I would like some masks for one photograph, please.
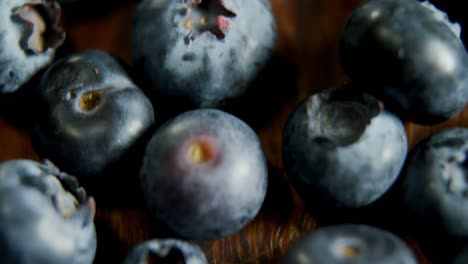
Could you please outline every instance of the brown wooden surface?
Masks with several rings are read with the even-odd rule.
[[[271,169],[269,190],[265,204],[257,218],[241,231],[229,237],[211,241],[195,241],[202,247],[211,263],[278,263],[292,241],[315,229],[321,224],[314,215],[304,208],[304,204],[289,184],[283,170],[280,155],[282,129],[287,117],[298,102],[314,91],[340,84],[347,80],[339,65],[337,47],[341,30],[349,13],[361,1],[347,0],[271,0],[278,23],[278,41],[277,56],[297,66],[296,82],[276,89],[292,90],[292,96],[275,106],[276,110],[268,122],[256,128],[266,153]],[[130,40],[132,16],[138,1],[129,1],[103,15],[92,17],[74,16],[71,10],[67,10],[64,15],[68,39],[74,49],[98,48],[109,51],[130,63]],[[99,261],[110,263],[122,257],[130,247],[146,239],[159,236],[158,228],[153,225],[145,208],[100,208],[97,200],[98,210],[96,218],[98,229],[98,243]],[[39,159],[32,148],[28,133],[25,129],[19,128],[0,118],[0,161],[19,158]],[[468,107],[464,112],[452,119],[439,125],[430,127],[405,123],[410,147],[434,132],[446,127],[461,126],[468,127]],[[396,233],[408,243],[423,263],[434,263],[412,234],[397,229]]]

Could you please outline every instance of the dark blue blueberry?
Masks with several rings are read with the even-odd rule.
[[[196,245],[182,240],[172,239],[153,239],[142,243],[133,248],[124,260],[123,264],[135,264],[158,263],[175,264],[179,263],[190,264],[207,264],[208,262],[202,250]]]
[[[58,263],[89,264],[93,262],[96,250],[96,234],[93,220],[95,212],[94,198],[87,198],[84,189],[79,186],[75,178],[60,171],[49,162],[39,163],[29,160],[12,160],[0,163],[0,263],[35,264],[53,264]]]
[[[343,263],[350,264],[417,264],[418,262],[413,253],[406,244],[395,235],[387,231],[372,226],[360,225],[346,224],[319,228],[303,238],[293,243],[287,252],[283,260],[283,264],[321,263],[332,264],[339,264]]]
[[[450,118],[462,110],[468,98],[468,57],[465,49],[459,37],[460,33],[460,28],[458,24],[451,24],[445,14],[438,10],[427,1],[421,2],[414,0],[374,0],[366,1],[352,13],[344,29],[341,44],[341,53],[343,65],[352,80],[368,84],[368,91],[395,103],[415,122],[427,124],[437,123]]]
[[[135,64],[142,68],[143,74],[149,81],[153,93],[182,99],[195,107],[216,107],[222,105],[225,100],[237,97],[244,93],[249,84],[261,70],[274,51],[276,34],[276,26],[269,2],[265,0],[242,0],[238,1],[226,0],[145,0],[140,5],[136,12],[133,30],[133,57]]]
[[[56,62],[45,72],[37,88],[40,100],[44,105],[44,109],[40,115],[32,135],[34,146],[40,156],[50,159],[60,167],[76,176],[83,181],[91,181],[119,163],[126,164],[124,157],[143,136],[154,123],[153,107],[142,91],[135,85],[115,58],[105,52],[94,50],[90,50],[71,55]]]
[[[30,80],[36,73],[46,67],[53,59],[55,54],[55,50],[62,44],[65,38],[65,33],[60,29],[58,25],[61,13],[60,5],[53,1],[29,0],[2,0],[0,3],[0,93],[7,93],[15,91]]]
[[[217,238],[231,234],[239,230],[251,221],[258,213],[265,197],[267,185],[267,170],[266,161],[259,141],[254,131],[242,121],[234,116],[218,110],[202,109],[183,113],[161,126],[155,133],[147,146],[140,176],[141,183],[146,202],[156,218],[167,224],[170,228],[183,237],[197,239]]]
[[[370,95],[355,92],[353,88],[347,86],[332,90],[325,90],[311,96],[301,103],[291,115],[284,129],[282,152],[284,166],[294,185],[303,197],[311,204],[321,204],[334,207],[353,208],[363,207],[375,201],[385,193],[397,178],[405,159],[407,150],[407,140],[404,128],[400,120],[390,113],[382,110],[383,105]]]
[[[468,238],[468,195],[468,128],[449,128],[434,134],[430,137],[417,145],[408,159],[406,168],[403,173],[403,198],[405,204],[421,231],[429,230],[433,233],[443,234],[452,237]]]

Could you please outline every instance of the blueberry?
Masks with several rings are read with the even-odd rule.
[[[55,1],[25,0],[2,0],[0,3],[0,94],[5,93],[14,92],[30,80],[36,73],[44,68],[51,62],[54,57],[56,49],[63,43],[66,34],[58,27],[61,11],[60,7]]]
[[[48,68],[36,89],[44,108],[38,119],[32,134],[33,144],[40,156],[50,159],[63,169],[77,176],[83,182],[93,181],[103,175],[111,168],[119,163],[126,164],[125,156],[144,135],[154,123],[154,113],[151,103],[140,89],[135,85],[115,58],[104,52],[96,50],[89,50],[73,54],[58,61]]]
[[[399,119],[389,112],[382,111],[382,104],[370,95],[356,92],[352,87],[346,86],[327,90],[312,95],[299,105],[289,118],[284,129],[282,151],[283,162],[286,170],[294,185],[299,192],[311,205],[315,203],[338,208],[356,208],[365,206],[373,202],[384,194],[396,179],[404,162],[407,150],[407,140],[404,128]]]
[[[466,220],[468,216],[468,128],[449,128],[438,132],[418,144],[408,159],[406,167],[403,173],[403,201],[417,224],[421,231],[429,230],[433,233],[447,235],[451,237],[468,238],[468,224]]]
[[[253,219],[259,211],[265,197],[267,185],[267,169],[265,157],[255,132],[241,120],[230,114],[215,109],[201,109],[183,113],[162,125],[154,134],[147,146],[140,175],[140,179],[146,201],[156,218],[167,224],[170,228],[183,237],[197,239],[217,238],[231,234],[239,230]]]
[[[133,57],[135,64],[142,68],[143,74],[149,81],[153,95],[161,95],[184,100],[194,107],[217,107],[221,105],[228,99],[235,98],[243,94],[252,80],[261,70],[273,53],[275,44],[276,32],[276,26],[269,2],[265,0],[243,0],[239,1],[225,0],[145,0],[140,5],[135,15],[133,30]]]
[[[431,124],[443,121],[450,118],[462,110],[468,98],[468,57],[465,49],[459,37],[460,33],[460,28],[458,24],[451,24],[445,14],[437,9],[428,2],[421,2],[414,0],[374,0],[365,2],[352,13],[343,31],[341,43],[341,55],[344,68],[352,80],[368,84],[368,92],[378,95],[398,105],[411,120],[418,123]]]
[[[468,246],[465,246],[456,256],[452,264],[464,264],[468,263]]]
[[[87,198],[84,189],[79,186],[76,178],[60,171],[49,162],[41,163],[30,160],[11,160],[0,163],[0,263],[22,263],[49,264],[62,263],[85,264],[92,263],[96,250],[96,234],[93,222],[95,211],[95,204],[93,198]]]
[[[202,250],[196,245],[182,240],[174,239],[154,239],[141,243],[133,248],[124,260],[123,264],[134,264],[157,263],[161,263],[174,264],[178,263],[193,264],[207,264],[208,262]]]
[[[340,263],[359,264],[371,264],[375,263],[384,264],[414,264],[418,263],[416,258],[411,250],[398,237],[391,233],[382,229],[365,225],[345,224],[343,225],[331,226],[319,228],[303,238],[293,243],[287,252],[283,260],[283,264],[316,263],[336,264]]]

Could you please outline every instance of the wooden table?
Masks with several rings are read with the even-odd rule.
[[[326,225],[331,223],[308,211],[300,198],[290,185],[283,169],[280,156],[282,130],[286,119],[298,102],[313,92],[324,88],[333,87],[348,80],[339,65],[337,48],[341,30],[348,15],[362,1],[348,0],[271,0],[278,23],[278,31],[277,56],[288,70],[284,72],[284,79],[273,89],[262,96],[271,106],[255,129],[261,139],[270,167],[270,179],[267,197],[261,212],[255,220],[241,231],[229,237],[211,241],[196,241],[203,249],[211,263],[278,263],[290,244],[298,238],[322,225]],[[64,24],[66,28],[68,41],[77,50],[92,48],[102,49],[111,52],[130,64],[130,38],[133,13],[137,5],[137,1],[126,1],[114,9],[105,8],[107,14],[88,17],[67,9],[64,13]],[[159,227],[152,225],[148,212],[141,206],[129,207],[100,207],[97,200],[98,209],[96,220],[98,232],[98,246],[97,263],[118,263],[128,249],[143,240],[161,236],[165,234]],[[32,147],[27,130],[2,119],[0,114],[0,161],[19,158],[39,159]],[[468,108],[452,119],[436,126],[426,126],[416,125],[409,122],[405,123],[410,148],[422,139],[443,128],[458,126],[468,127]],[[396,228],[391,229],[408,243],[423,263],[444,263],[444,258],[420,246],[419,240],[410,232]],[[332,223],[347,221],[336,218]],[[444,255],[450,255],[454,251],[450,251]]]

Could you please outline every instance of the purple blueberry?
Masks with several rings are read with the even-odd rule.
[[[267,170],[266,161],[259,141],[254,131],[241,120],[230,114],[215,109],[202,109],[183,113],[162,125],[154,134],[147,146],[140,175],[140,179],[146,202],[156,218],[169,226],[174,231],[185,238],[202,239],[218,238],[234,233],[249,223],[258,213],[265,197],[267,186]]]
[[[382,110],[383,105],[370,95],[357,92],[351,87],[346,86],[335,89],[324,90],[311,96],[301,103],[291,115],[284,129],[282,152],[284,166],[295,187],[299,192],[311,205],[318,204],[340,208],[359,208],[374,202],[386,192],[396,179],[404,162],[407,151],[407,140],[404,128],[400,120],[390,113]]]
[[[446,14],[437,9],[427,1],[421,2],[414,0],[374,0],[366,1],[352,13],[344,29],[341,44],[341,55],[344,68],[352,80],[367,84],[368,92],[380,96],[398,105],[410,119],[417,123],[431,124],[443,121],[450,118],[462,110],[468,98],[468,57],[465,49],[460,39],[460,26],[449,22]]]
[[[405,204],[421,231],[430,230],[434,233],[467,239],[468,235],[468,193],[468,128],[448,128],[432,135],[432,136],[417,145],[408,159],[406,167],[403,173],[403,200]]]
[[[60,263],[89,264],[93,262],[96,250],[96,234],[93,220],[95,212],[95,204],[93,198],[88,198],[83,188],[79,187],[78,183],[74,177],[60,171],[49,162],[41,163],[29,160],[11,160],[0,163],[0,263],[20,263],[51,264]]]
[[[135,264],[158,263],[174,264],[178,263],[193,264],[207,264],[208,262],[202,250],[196,245],[182,240],[174,239],[153,239],[142,243],[133,248],[124,260],[123,264]]]
[[[89,50],[73,54],[54,63],[44,74],[37,88],[39,99],[44,105],[32,134],[34,146],[40,156],[50,159],[60,167],[77,176],[81,181],[86,182],[95,180],[117,165],[127,164],[127,155],[140,140],[154,123],[153,107],[142,91],[135,85],[115,58],[105,52],[94,50]]]
[[[365,225],[345,224],[343,225],[331,226],[319,228],[303,238],[293,243],[287,252],[283,260],[283,264],[318,263],[337,264],[341,263],[358,264],[371,264],[375,263],[384,264],[417,264],[418,262],[415,256],[408,246],[395,235],[385,230],[370,226]]]
[[[148,79],[151,92],[156,97],[160,95],[181,99],[193,107],[217,107],[223,104],[225,100],[234,98],[243,94],[253,79],[261,70],[273,53],[275,46],[276,26],[269,2],[265,0],[145,0],[140,5],[135,15],[133,31],[133,59],[135,64],[142,69],[144,77]]]
[[[54,1],[28,0],[2,0],[0,3],[0,94],[14,92],[26,83],[38,72],[44,68],[53,60],[56,50],[63,42],[65,38],[65,33],[59,28],[58,24],[60,19],[61,11],[60,6]]]

